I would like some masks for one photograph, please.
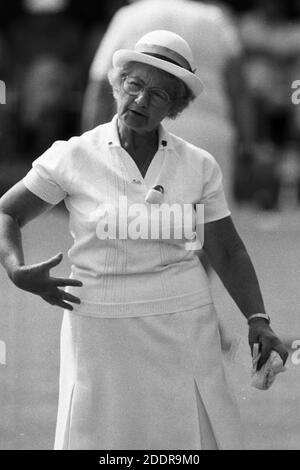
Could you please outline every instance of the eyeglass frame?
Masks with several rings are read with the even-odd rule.
[[[129,75],[124,75],[122,78],[122,87],[125,92],[126,93],[130,96],[133,96],[137,97],[146,90],[148,92],[149,92],[151,102],[155,107],[159,108],[164,107],[162,106],[171,102],[171,98],[169,94],[164,89],[157,87],[149,87],[145,85],[141,85],[141,89],[140,90],[136,92],[132,91],[131,92],[127,91],[124,85],[127,79],[131,78],[135,79],[140,82],[143,83],[143,81],[138,77],[133,76]],[[151,92],[151,90],[157,90],[162,93],[168,98],[164,102],[163,98],[161,104],[157,104],[153,103],[153,96],[155,99],[155,97]]]

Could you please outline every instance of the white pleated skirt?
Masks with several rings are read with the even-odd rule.
[[[212,303],[192,310],[178,313],[126,318],[92,318],[65,310],[61,333],[61,360],[59,402],[55,442],[55,450],[160,450],[242,449],[240,419],[236,401],[225,373],[222,359],[216,313]]]

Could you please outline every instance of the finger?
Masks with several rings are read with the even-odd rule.
[[[81,281],[73,279],[59,278],[51,278],[51,282],[56,286],[59,287],[69,286],[82,287],[83,285],[83,283]]]
[[[286,362],[289,354],[287,350],[283,344],[281,343],[277,344],[279,345],[273,347],[273,348],[280,356],[283,362],[283,364],[284,366]]]
[[[272,344],[270,340],[266,338],[262,338],[261,343],[261,356],[257,364],[257,370],[260,370],[262,366],[266,363],[271,353],[272,349]]]
[[[248,342],[251,350],[252,356],[253,354],[253,348],[254,344],[259,343],[259,336],[257,332],[257,331],[252,328],[249,329],[248,338]]]
[[[259,359],[260,355],[260,345],[257,341],[255,342],[250,344],[251,351],[253,359],[257,361]]]
[[[62,261],[63,255],[64,254],[60,253],[55,256],[39,264],[39,267],[42,268],[46,269],[50,269],[56,266]]]
[[[54,303],[58,306],[64,308],[62,309],[66,309],[72,311],[73,309],[72,305],[68,304],[69,303],[62,301],[64,300],[56,299],[56,303]]]
[[[65,300],[73,302],[78,304],[82,302],[81,301],[78,297],[71,294],[60,289],[56,289],[53,295],[53,297],[54,297],[59,300]]]
[[[81,302],[81,300],[77,297],[69,293],[62,291],[62,299],[65,300],[78,304],[82,303]]]
[[[56,301],[56,299],[52,297],[44,296],[42,296],[43,300],[44,300],[48,303],[52,305],[55,305]]]
[[[252,366],[255,371],[257,370],[257,364],[261,356],[261,353],[259,352],[260,344],[256,342],[251,346],[253,346],[252,351]]]
[[[267,379],[267,388],[270,388],[273,383],[274,383],[276,376],[276,374],[272,374],[274,375],[269,375]]]

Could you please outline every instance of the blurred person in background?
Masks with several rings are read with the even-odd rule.
[[[18,121],[17,132],[20,152],[24,158],[31,159],[33,155],[39,154],[48,147],[54,138],[66,138],[75,132],[77,123],[77,116],[80,105],[80,72],[79,60],[81,56],[82,42],[82,27],[65,12],[69,4],[69,0],[23,0],[23,13],[12,22],[8,30],[8,36],[11,46],[15,64],[14,71],[16,92],[18,97],[17,104]]]
[[[26,141],[25,145],[27,154],[30,150],[30,155],[35,155],[40,153],[51,145],[53,141],[59,138],[66,138],[74,133],[75,129],[75,111],[77,110],[74,106],[73,100],[75,95],[73,78],[71,67],[53,56],[41,55],[38,58],[32,61],[30,66],[24,75],[20,89],[21,93],[21,98],[19,107],[20,119],[22,126],[22,131],[25,135]]]
[[[226,197],[232,204],[232,181],[235,149],[237,145],[246,146],[251,138],[251,120],[248,114],[249,109],[243,89],[243,78],[241,74],[240,60],[242,51],[241,44],[233,18],[228,13],[227,9],[197,1],[181,0],[139,0],[117,11],[109,26],[96,54],[90,70],[90,78],[84,102],[82,123],[84,131],[110,119],[114,113],[114,102],[107,77],[113,53],[121,47],[132,47],[140,36],[153,29],[167,29],[179,34],[187,40],[191,46],[206,88],[201,98],[190,104],[183,116],[173,121],[167,120],[165,124],[168,130],[213,154],[220,165],[224,176],[224,185]]]
[[[175,118],[202,92],[203,86],[196,73],[192,52],[187,42],[175,33],[159,30],[142,37],[133,49],[119,49],[113,56],[114,68],[109,75],[114,97],[117,103],[117,112],[112,121],[67,141],[58,141],[33,163],[33,167],[27,176],[2,197],[0,204],[0,259],[10,278],[19,288],[37,295],[48,303],[65,309],[62,327],[60,393],[55,448],[68,450],[133,449],[174,449],[237,450],[242,448],[240,421],[235,398],[228,383],[222,360],[216,313],[206,274],[190,245],[200,241],[217,273],[246,319],[249,327],[249,344],[260,343],[259,370],[267,360],[272,350],[277,351],[284,364],[289,353],[270,327],[256,275],[248,253],[233,224],[224,194],[220,167],[211,154],[168,132],[161,123],[167,116]],[[36,265],[25,264],[20,228],[64,199],[70,215],[70,228],[75,243],[69,251],[72,273],[69,279],[50,277],[50,270],[62,261],[62,253]],[[188,204],[195,213],[197,204],[204,204],[204,220],[194,215],[192,224],[180,215],[179,227],[186,229],[179,237],[175,235],[176,222],[170,213],[169,222],[159,216],[158,233],[153,238],[152,229],[157,221],[150,206],[163,201],[168,207]],[[120,198],[126,196],[128,203],[124,220]],[[143,206],[142,218],[136,219],[136,203]],[[204,226],[204,239],[198,231],[198,225]],[[171,230],[165,236],[166,221]]]
[[[43,53],[57,58],[64,62],[71,63],[80,55],[81,31],[80,23],[75,20],[70,15],[68,11],[70,0],[22,0],[22,10],[15,20],[11,22],[8,32],[8,37],[13,49],[17,62],[23,66],[29,65],[32,59],[39,57]]]
[[[128,2],[125,0],[113,0],[101,2],[88,2],[87,4],[83,2],[77,2],[76,0],[70,2],[70,10],[72,14],[82,22],[86,26],[84,35],[82,55],[81,61],[82,71],[84,78],[84,87],[86,87],[89,69],[92,61],[109,23],[118,9],[125,6]]]
[[[300,51],[300,21],[299,14],[295,16],[295,8],[292,9],[292,2],[279,0],[260,0],[255,2],[255,8],[244,15],[240,21],[240,30],[245,50],[244,67],[246,82],[245,90],[253,104],[254,115],[253,122],[253,143],[251,147],[251,168],[247,175],[252,174],[252,197],[259,208],[269,210],[278,208],[284,201],[283,188],[297,185],[300,178],[299,153],[299,127],[297,123],[298,108],[291,101],[291,83],[298,78]]]

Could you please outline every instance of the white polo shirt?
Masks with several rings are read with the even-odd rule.
[[[150,188],[158,184],[164,187],[163,202],[167,207],[192,207],[195,216],[195,204],[204,204],[205,222],[217,220],[230,215],[223,192],[221,171],[213,157],[208,153],[167,132],[161,124],[159,131],[159,147],[144,178],[132,158],[120,145],[117,127],[117,115],[112,121],[67,141],[57,141],[41,156],[33,162],[33,167],[22,181],[32,193],[54,206],[63,199],[70,215],[70,229],[74,242],[68,253],[71,264],[71,277],[83,281],[83,288],[68,287],[67,290],[81,297],[81,305],[74,305],[74,310],[83,315],[106,317],[125,317],[172,313],[191,309],[212,302],[207,276],[195,252],[185,248],[188,239],[182,231],[182,238],[177,238],[171,230],[168,237],[162,226],[168,221],[165,215],[161,218],[154,239],[150,228],[145,237],[145,231],[140,230],[147,222],[149,228],[153,222],[152,205],[144,200]],[[124,207],[126,200],[127,214],[126,224],[119,215]],[[137,204],[147,212],[129,212]],[[171,215],[169,223],[172,229],[177,223]],[[124,232],[125,225],[133,230]]]

